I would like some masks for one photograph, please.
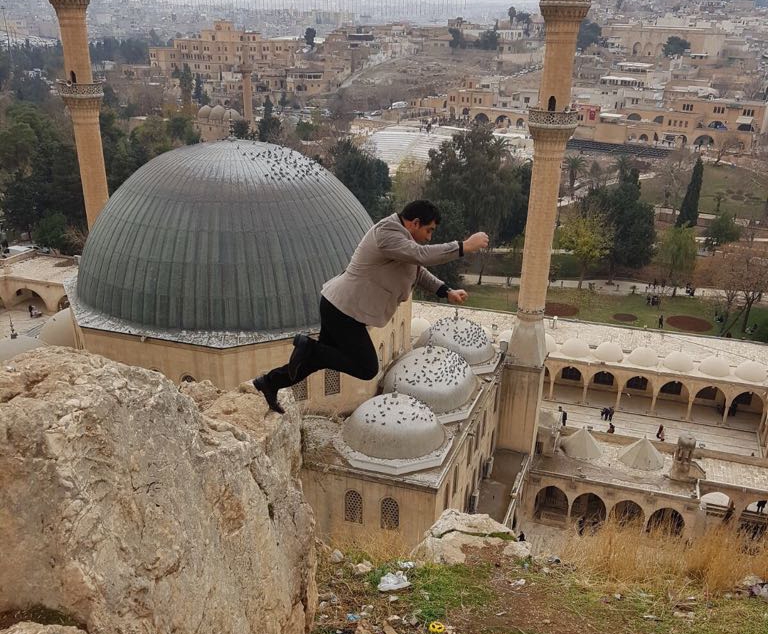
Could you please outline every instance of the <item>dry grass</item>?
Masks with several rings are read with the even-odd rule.
[[[377,567],[392,562],[408,559],[409,549],[401,534],[396,531],[379,532],[372,534],[358,537],[352,536],[343,536],[335,539],[328,545],[333,549],[337,549],[346,555],[348,559],[357,562],[367,560]]]
[[[694,585],[711,594],[719,594],[733,590],[746,575],[753,574],[763,578],[768,578],[768,538],[753,540],[729,526],[722,526],[708,531],[704,535],[687,540],[670,535],[661,529],[646,534],[639,525],[623,525],[610,519],[601,529],[592,534],[570,536],[562,553],[566,561],[575,565],[581,571],[627,587],[638,585],[650,590],[663,590],[674,591]]]

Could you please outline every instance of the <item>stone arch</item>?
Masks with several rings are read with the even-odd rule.
[[[547,110],[551,112],[552,112],[556,111],[557,101],[555,96],[551,95],[548,100],[547,105]]]
[[[585,393],[586,385],[582,371],[570,365],[557,369],[557,371],[554,375],[554,383],[551,387],[552,396],[555,401],[576,403],[581,402],[585,397]]]
[[[485,113],[481,112],[474,116],[475,123],[476,122],[482,124],[487,124],[490,120],[488,116]]]
[[[694,140],[693,145],[697,147],[705,146],[706,147],[710,147],[715,145],[715,141],[711,136],[707,135],[701,135]]]
[[[732,502],[731,498],[725,493],[718,491],[712,491],[701,496],[699,501],[700,503],[700,509],[702,510],[709,516],[722,518],[731,504]]]
[[[663,44],[657,44],[655,50],[655,57],[659,57],[663,55]]]
[[[595,493],[590,492],[582,494],[575,498],[571,506],[569,516],[573,519],[577,520],[582,518],[587,526],[595,526],[604,522],[606,518],[606,506],[602,499]]]
[[[647,414],[651,409],[653,401],[653,386],[652,381],[649,377],[638,374],[628,377],[621,385],[619,391],[620,395],[619,398],[622,410],[640,414]]]
[[[516,123],[516,127],[519,128],[524,128],[525,126],[525,120],[522,118],[518,118]]]
[[[652,43],[647,43],[644,48],[643,55],[648,57],[653,56],[654,52],[654,48]]]
[[[744,391],[732,397],[728,410],[728,415],[735,421],[750,423],[758,432],[765,413],[765,403],[763,398],[759,393],[751,391]]]
[[[641,121],[642,118],[640,114],[636,113],[632,113],[627,116],[627,120],[630,121]]]
[[[591,375],[587,383],[587,401],[590,405],[609,406],[615,405],[619,382],[613,372],[605,370],[599,370]]]
[[[183,373],[180,378],[180,383],[186,383],[195,382],[197,381],[194,376],[188,373]]]
[[[683,516],[675,509],[668,507],[658,509],[649,517],[646,528],[646,532],[660,532],[672,535],[681,535],[685,526],[685,522]]]
[[[623,500],[616,503],[611,510],[609,517],[613,520],[622,525],[637,524],[641,526],[645,525],[645,515],[640,505],[631,500]]]
[[[663,124],[664,122],[664,117],[663,115],[659,115],[655,117],[654,116],[653,123],[659,124]]]
[[[567,496],[558,486],[548,486],[540,489],[536,495],[534,505],[534,518],[541,521],[554,523],[565,524],[568,516],[569,504]]]
[[[451,106],[449,110],[449,114],[451,119],[454,119],[456,115],[456,110],[454,106]]]
[[[660,385],[654,395],[654,405],[653,409],[657,414],[684,419],[687,414],[689,399],[689,391],[686,385],[680,381],[672,380]]]
[[[710,122],[707,127],[712,129],[723,130],[727,130],[727,126],[721,121],[720,120],[716,120],[711,122]]]
[[[633,44],[632,49],[632,54],[633,56],[637,56],[641,54],[642,50],[642,44],[639,42],[637,42]]]
[[[643,143],[647,143],[649,140],[649,138],[647,134],[641,134],[639,137],[639,141]]]
[[[509,118],[505,115],[500,115],[496,118],[495,123],[497,127],[508,127],[510,123],[510,122]]]
[[[738,131],[747,132],[754,132],[754,127],[750,124],[739,124],[737,128]]]
[[[470,112],[470,108],[466,107],[462,109],[462,115],[465,116],[469,116]]]
[[[715,423],[722,422],[728,403],[728,399],[722,388],[714,385],[706,385],[696,390],[691,399],[691,404],[688,417],[698,421]]]

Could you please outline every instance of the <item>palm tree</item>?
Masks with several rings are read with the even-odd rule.
[[[621,154],[617,159],[613,166],[614,169],[617,173],[619,181],[625,181],[634,167],[634,160],[627,154]]]
[[[575,185],[578,177],[584,173],[586,169],[586,161],[584,157],[580,155],[570,155],[565,157],[565,164],[568,174],[570,196],[573,200],[575,193]]]

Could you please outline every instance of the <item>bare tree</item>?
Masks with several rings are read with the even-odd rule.
[[[720,163],[724,156],[734,151],[743,147],[742,141],[734,134],[729,134],[724,136],[721,140],[720,146],[716,150],[716,159],[713,165],[716,166]]]
[[[678,210],[689,181],[694,161],[692,153],[687,150],[679,149],[670,154],[662,165],[659,171],[660,175],[660,181],[663,187],[665,206]]]
[[[753,100],[763,100],[765,95],[766,90],[765,89],[766,83],[761,74],[749,76],[743,86],[744,99]]]
[[[768,247],[753,244],[751,245],[728,245],[719,256],[713,257],[714,277],[715,285],[723,292],[724,306],[720,334],[728,332],[741,317],[741,332],[746,331],[751,310],[755,303],[759,302],[768,288]]]

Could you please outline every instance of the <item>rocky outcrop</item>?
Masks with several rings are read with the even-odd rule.
[[[518,542],[510,529],[494,520],[486,514],[466,514],[454,509],[446,509],[431,528],[425,534],[425,538],[412,552],[412,556],[419,561],[448,565],[466,562],[465,548],[484,548],[490,546],[503,546],[502,555],[517,559],[530,557],[530,546],[525,542]]]
[[[20,355],[0,371],[0,612],[37,605],[67,613],[86,625],[90,634],[149,634],[157,632],[301,633],[311,626],[316,598],[313,517],[300,489],[300,422],[293,412],[281,417],[266,412],[262,398],[250,393],[218,393],[213,386],[188,387],[205,411],[159,374],[65,348],[45,348]]]
[[[7,629],[0,630],[0,634],[86,634],[84,631],[76,627],[56,625],[43,625],[31,622],[20,622]]]

